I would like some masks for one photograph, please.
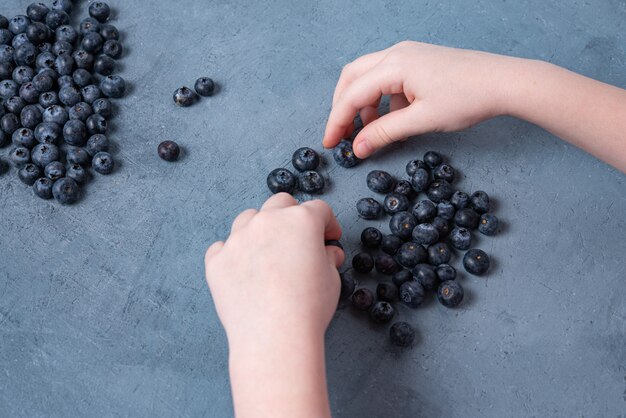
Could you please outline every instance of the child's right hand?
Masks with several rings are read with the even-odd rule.
[[[363,56],[345,66],[338,81],[323,143],[325,147],[334,147],[343,138],[349,136],[354,128],[353,119],[359,111],[365,127],[356,137],[353,146],[357,157],[364,158],[389,143],[427,132],[463,130],[486,119],[506,113],[506,89],[513,80],[503,79],[503,75],[512,75],[515,63],[523,60],[514,58],[475,51],[456,49],[409,41],[404,41],[384,50]],[[379,117],[377,109],[382,95],[391,95],[389,114]]]

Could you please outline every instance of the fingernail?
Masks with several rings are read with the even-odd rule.
[[[366,139],[362,139],[356,146],[355,151],[357,155],[359,158],[363,158],[369,156],[372,150],[371,147]]]

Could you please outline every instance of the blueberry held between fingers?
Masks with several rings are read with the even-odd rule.
[[[112,157],[109,153],[105,152],[99,152],[93,157],[92,162],[92,166],[95,171],[101,174],[106,175],[112,173],[114,166],[114,161]]]
[[[410,280],[405,282],[400,286],[399,291],[399,296],[403,303],[412,308],[416,308],[423,302],[425,293],[424,287],[420,283],[415,280]]]
[[[18,171],[18,176],[21,181],[25,184],[31,186],[35,183],[36,179],[41,176],[41,169],[34,164],[28,163]]]
[[[451,257],[451,252],[447,244],[439,242],[432,245],[428,247],[428,261],[431,265],[436,266],[443,264],[448,263]]]
[[[370,317],[374,322],[379,323],[386,323],[392,320],[395,314],[395,310],[391,304],[385,301],[379,301],[374,304],[370,310]]]
[[[497,217],[490,213],[484,213],[480,218],[479,222],[478,227],[479,232],[485,235],[491,236],[496,233],[499,225],[499,221]]]
[[[167,140],[160,143],[157,150],[160,158],[166,161],[176,161],[178,158],[180,153],[180,149],[177,143],[171,140]],[[88,150],[92,149],[101,148],[104,143],[104,139],[96,136],[98,135],[94,135],[88,142],[87,146]],[[90,146],[89,142],[93,139],[93,143]],[[108,139],[106,142],[108,147]],[[268,187],[269,185],[269,177],[268,179]],[[274,173],[275,169],[272,173]]]
[[[409,200],[405,195],[391,192],[387,195],[384,200],[383,206],[386,213],[392,215],[402,211],[406,211],[409,207]]]
[[[303,172],[317,169],[320,163],[320,158],[318,153],[314,150],[308,147],[302,147],[295,151],[292,157],[292,163],[295,168],[299,171]]]
[[[410,347],[413,343],[415,339],[415,333],[412,327],[408,323],[404,322],[396,322],[391,326],[390,331],[390,339],[391,343],[397,346],[405,348]]]
[[[414,216],[407,212],[398,212],[392,216],[389,223],[390,231],[395,235],[399,237],[404,240],[410,239],[417,222]]]
[[[355,308],[364,311],[366,311],[370,309],[374,302],[375,297],[372,291],[366,288],[360,288],[353,293],[351,298],[352,304]]]
[[[458,306],[462,302],[464,295],[464,291],[461,285],[456,281],[443,281],[439,286],[437,293],[437,297],[440,303],[445,306],[449,308],[453,308]]]
[[[184,86],[179,88],[175,91],[173,95],[173,99],[176,105],[180,107],[187,107],[192,105],[195,101],[197,96],[192,90]]]
[[[366,182],[369,189],[376,193],[386,194],[390,192],[393,188],[395,183],[393,177],[387,172],[379,170],[376,170],[369,172],[366,178]]]
[[[472,230],[476,229],[478,225],[479,221],[479,216],[474,210],[469,208],[458,210],[455,215],[454,220],[457,226],[466,228]]]
[[[479,249],[470,249],[465,255],[463,259],[463,264],[466,271],[472,274],[477,275],[482,275],[486,273],[489,269],[490,265],[490,260],[487,254],[483,251]]]
[[[361,218],[370,220],[377,219],[382,215],[382,207],[379,202],[372,198],[362,198],[357,202],[356,207],[358,213]]]
[[[333,150],[333,157],[336,162],[341,166],[345,168],[350,168],[356,166],[360,161],[353,152],[352,143],[346,140],[342,140]]]
[[[296,178],[293,173],[286,169],[282,168],[278,168],[269,173],[267,180],[267,185],[271,192],[275,194],[280,192],[293,193],[296,186]]]
[[[194,88],[197,94],[204,97],[209,97],[214,93],[215,87],[215,83],[211,78],[207,77],[202,77],[197,79],[195,83]]]
[[[382,234],[377,228],[371,227],[367,227],[362,231],[361,236],[361,242],[366,248],[375,249],[379,247],[383,239]]]
[[[471,232],[467,229],[463,227],[456,227],[450,232],[449,237],[450,244],[455,248],[459,250],[466,250],[470,248],[472,239],[471,238]]]
[[[401,269],[400,267],[393,257],[383,253],[376,256],[374,261],[376,270],[382,274],[388,275],[392,275]]]
[[[475,210],[478,214],[482,214],[490,211],[490,201],[489,197],[487,193],[483,191],[476,191],[471,195],[470,200],[470,207]]]
[[[53,183],[52,192],[54,197],[59,203],[64,204],[71,204],[75,203],[78,199],[80,190],[78,185],[75,180],[67,177],[64,177]]]
[[[325,186],[325,182],[323,177],[319,173],[315,171],[307,171],[301,174],[298,184],[300,190],[306,193],[315,194],[323,192]]]
[[[335,240],[326,240],[325,242],[325,246],[334,246],[339,248],[343,250],[344,248],[342,244],[339,241]]]
[[[385,235],[382,240],[380,247],[382,251],[390,255],[395,255],[400,247],[402,246],[403,240],[399,237],[395,235],[391,234],[389,235]]]
[[[412,270],[414,279],[422,285],[424,289],[429,290],[436,290],[439,284],[439,279],[432,265],[426,264],[419,264]]]
[[[402,269],[392,275],[392,282],[398,287],[399,287],[404,283],[410,280],[413,280],[413,276],[411,271],[407,269]]]
[[[374,265],[374,261],[370,254],[366,253],[358,253],[353,257],[352,261],[352,265],[355,270],[360,273],[369,273],[373,269]]]
[[[412,240],[419,244],[426,245],[430,245],[436,242],[439,238],[439,233],[437,229],[433,225],[429,223],[424,223],[416,226],[412,232]]]
[[[401,246],[396,255],[397,261],[403,266],[408,268],[412,268],[418,264],[426,261],[428,255],[426,250],[420,245],[416,243],[412,242],[406,242]]]
[[[448,264],[441,264],[435,267],[435,272],[440,281],[454,280],[456,277],[456,271],[453,267]]]
[[[35,195],[43,199],[50,199],[53,197],[52,193],[53,181],[46,177],[42,177],[37,179],[33,185],[33,191]]]
[[[390,302],[394,302],[398,297],[399,292],[398,291],[398,287],[392,283],[384,282],[378,284],[376,289],[376,293],[379,300]]]

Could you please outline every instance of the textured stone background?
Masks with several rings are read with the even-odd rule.
[[[267,171],[288,163],[292,150],[305,144],[319,148],[333,89],[341,67],[358,56],[409,39],[543,59],[622,87],[626,85],[626,4],[621,0],[555,2],[537,1],[322,1],[318,2],[132,1],[111,0],[127,51],[122,72],[132,87],[112,125],[119,168],[112,176],[92,181],[82,202],[69,208],[36,199],[12,174],[0,177],[0,411],[2,416],[229,416],[232,412],[227,373],[227,346],[203,278],[203,252],[210,242],[224,237],[236,212],[259,205],[268,195],[264,183]],[[334,207],[346,231],[344,243],[354,253],[364,222],[355,220],[354,202],[368,193],[363,179],[370,169],[383,168],[400,175],[406,162],[432,148],[445,153],[462,174],[461,188],[486,190],[497,200],[497,214],[506,222],[502,235],[478,241],[496,262],[487,279],[462,276],[468,299],[460,310],[447,310],[433,302],[416,311],[401,309],[400,317],[414,323],[420,338],[412,351],[397,351],[388,346],[386,328],[378,329],[346,307],[338,312],[327,336],[328,373],[333,413],[338,417],[528,417],[623,417],[626,410],[626,271],[626,176],[532,125],[503,117],[458,134],[429,135],[392,147],[350,172],[329,163],[332,186],[324,198]],[[173,107],[172,90],[203,75],[213,76],[223,87],[218,95],[186,110]],[[187,151],[179,164],[167,164],[155,157],[156,144],[167,137],[179,141]],[[22,14],[30,0],[3,0],[0,14]],[[74,17],[85,17],[85,1]]]

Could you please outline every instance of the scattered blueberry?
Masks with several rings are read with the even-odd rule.
[[[99,32],[103,39],[108,40],[114,40],[119,41],[120,36],[119,33],[118,29],[114,26],[110,24],[102,24],[100,27]]]
[[[376,292],[378,299],[383,301],[390,302],[395,302],[398,297],[399,291],[398,293],[398,288],[395,284],[387,282],[377,284]]]
[[[63,131],[63,136],[67,144],[75,146],[80,146],[84,145],[87,138],[87,128],[83,122],[77,119],[71,119],[64,124]]]
[[[65,176],[65,171],[66,173],[65,166],[59,161],[54,161],[47,164],[44,169],[44,174],[49,180],[55,181]]]
[[[419,244],[426,245],[430,245],[436,242],[439,238],[439,233],[437,229],[433,225],[429,223],[423,223],[416,226],[412,232],[412,237],[413,241]]]
[[[438,216],[436,216],[431,222],[432,225],[438,230],[440,238],[448,235],[450,230],[450,225],[448,221]]]
[[[29,162],[30,162],[30,149],[23,147],[19,146],[12,149],[9,154],[9,158],[16,168],[21,168]]]
[[[355,291],[352,295],[352,305],[356,308],[360,310],[366,311],[370,309],[374,302],[374,295],[372,291],[366,288],[360,288]]]
[[[470,200],[470,207],[473,208],[476,213],[481,214],[489,212],[490,208],[490,201],[489,197],[486,192],[482,191],[476,191],[471,195]]]
[[[71,178],[78,183],[84,183],[87,179],[87,173],[85,169],[79,164],[70,164],[67,169],[66,173],[66,177]]]
[[[59,99],[64,105],[69,106],[73,106],[78,103],[82,101],[82,96],[80,91],[77,87],[73,86],[67,86],[62,88],[61,88],[58,94]],[[25,98],[26,102],[29,100]]]
[[[160,143],[157,150],[160,158],[166,161],[175,161],[179,158],[180,148],[176,142],[169,140],[167,140]],[[106,141],[106,146],[108,149],[108,141],[106,137],[102,138],[95,135],[88,141],[87,147],[89,151],[101,148]],[[271,172],[280,177],[273,179],[276,181],[282,180],[284,176],[289,178],[289,174],[294,175],[291,173],[288,174],[280,173],[275,172],[282,169],[278,169]],[[272,188],[269,177],[268,178],[268,187]],[[91,146],[90,146],[89,142],[93,139]],[[293,190],[293,185],[290,189]],[[293,180],[295,183],[295,178]]]
[[[429,200],[421,200],[414,206],[411,212],[416,219],[419,223],[426,223],[431,221],[437,214],[437,207]]]
[[[470,249],[465,255],[463,259],[463,264],[466,271],[472,274],[476,275],[480,275],[484,274],[489,270],[490,264],[490,260],[487,254],[483,251],[479,249]]]
[[[463,227],[456,227],[450,232],[449,239],[451,245],[455,248],[459,250],[466,250],[470,248],[472,240],[471,234],[469,230]]]
[[[320,163],[320,158],[318,153],[314,150],[310,148],[306,147],[302,147],[295,151],[292,157],[292,163],[295,168],[299,171],[303,172],[317,169]]]
[[[300,190],[306,193],[315,194],[320,193],[324,190],[325,184],[324,178],[316,171],[306,171],[300,175],[299,181],[298,185],[299,185]]]
[[[391,192],[387,195],[384,200],[383,206],[386,213],[392,215],[399,212],[406,211],[409,207],[409,200],[405,195]]]
[[[177,106],[183,107],[187,107],[192,105],[195,101],[197,96],[192,90],[184,86],[179,88],[174,92],[173,97],[174,101]]]
[[[38,108],[32,112],[39,112],[39,117],[45,122],[53,122],[63,127],[69,119],[69,115],[67,110],[62,106],[57,105],[53,105],[48,108],[44,111],[42,116]],[[25,118],[24,111],[22,111],[22,124],[25,126],[30,125],[32,126],[34,122],[35,127],[41,121],[37,121],[36,116],[38,115],[30,115],[34,117],[33,118],[32,122],[25,123]],[[25,110],[28,106],[23,109]]]
[[[40,143],[33,148],[31,156],[33,162],[40,167],[44,168],[50,163],[54,161],[58,161],[60,156],[59,148],[55,145],[50,143]]]
[[[390,331],[390,340],[394,345],[405,348],[410,347],[413,343],[415,339],[415,333],[412,327],[408,323],[404,322],[396,322],[391,326]]]
[[[418,264],[426,261],[427,257],[427,252],[422,245],[412,242],[406,242],[401,246],[396,255],[397,261],[403,266],[409,268],[413,268]]]
[[[211,78],[207,77],[200,77],[195,83],[194,88],[197,94],[201,96],[206,97],[210,96],[214,93],[215,87],[215,83]]]
[[[46,16],[50,10],[45,4],[41,3],[31,3],[27,8],[26,14],[28,18],[32,21],[37,22],[43,22]]]
[[[436,290],[439,284],[439,279],[433,267],[429,264],[417,264],[412,271],[415,280],[419,282],[425,290]]]
[[[431,183],[427,191],[427,195],[432,202],[438,203],[444,200],[448,200],[453,195],[454,191],[451,185],[445,180],[436,180]]]
[[[404,283],[410,280],[413,280],[413,276],[411,271],[407,269],[402,269],[392,275],[392,281],[395,285],[399,287]]]
[[[411,177],[415,174],[418,169],[425,169],[426,171],[430,170],[430,166],[429,168],[423,161],[419,160],[412,160],[407,163],[406,168],[406,173],[407,173],[409,177]]]
[[[30,148],[34,147],[37,143],[37,141],[32,130],[26,128],[22,128],[15,131],[12,136],[12,142],[14,145],[23,147]]]
[[[461,285],[456,281],[444,281],[439,285],[437,293],[437,297],[440,303],[445,306],[449,308],[453,308],[458,306],[462,302],[464,295],[464,291]]]
[[[426,170],[422,168],[418,168],[412,176],[411,179],[411,184],[415,192],[420,192],[425,191],[428,187],[430,183],[430,173]]]
[[[126,88],[125,82],[123,78],[117,75],[112,75],[103,78],[100,85],[100,89],[105,96],[112,98],[119,98],[123,96]]]
[[[376,193],[386,194],[390,192],[393,188],[395,183],[393,177],[388,173],[384,171],[379,170],[375,170],[368,173],[366,180],[367,185],[369,189]]]
[[[96,2],[91,3],[89,7],[89,15],[100,22],[103,23],[107,21],[111,13],[110,8],[107,3],[99,1],[94,1]]]
[[[366,248],[375,249],[379,247],[382,241],[382,234],[377,228],[371,227],[367,227],[362,231],[361,236],[361,242]]]
[[[414,195],[414,191],[412,187],[410,182],[406,180],[400,180],[396,185],[394,189],[393,190],[394,193],[398,193],[407,196],[407,198],[412,198]]]
[[[414,216],[407,212],[400,212],[393,215],[390,220],[389,224],[390,230],[393,234],[399,237],[404,240],[410,239],[417,222]]]
[[[402,239],[395,235],[391,234],[389,235],[385,235],[382,240],[380,247],[382,251],[390,255],[395,255],[403,243]]]
[[[78,164],[83,166],[87,166],[91,161],[91,157],[88,153],[84,148],[76,147],[70,147],[66,153],[66,159],[69,164]],[[75,179],[79,182],[81,181]]]
[[[37,179],[33,185],[33,190],[35,195],[43,199],[50,199],[53,197],[52,193],[53,181],[45,177]]]
[[[479,232],[485,235],[491,236],[496,233],[499,225],[499,221],[497,217],[490,213],[484,213],[480,218],[479,222],[478,227]]]
[[[369,273],[374,267],[374,261],[371,255],[367,253],[361,252],[363,253],[358,253],[353,257],[352,261],[352,265],[355,270],[360,273]]]
[[[456,269],[450,265],[448,264],[441,264],[437,266],[436,265],[435,270],[436,274],[440,281],[454,280],[456,277]]]
[[[67,177],[64,177],[53,183],[52,192],[54,197],[59,203],[64,204],[71,204],[75,203],[78,199],[80,190],[78,185],[75,180]]]
[[[351,296],[354,292],[356,284],[352,278],[345,274],[340,274],[341,285],[340,296],[340,300],[345,300]]]
[[[414,280],[410,280],[405,282],[400,286],[399,291],[399,295],[401,300],[408,306],[412,308],[416,308],[423,302],[425,293],[424,288],[418,281]]]
[[[361,218],[370,220],[377,219],[382,215],[382,207],[379,202],[372,198],[362,198],[357,202],[356,207],[358,213]]]
[[[434,151],[429,151],[424,154],[423,160],[429,167],[434,168],[439,165],[442,164],[443,160],[442,156],[438,153]]]
[[[382,274],[388,275],[392,275],[398,271],[400,267],[394,259],[394,258],[388,255],[383,253],[376,256],[374,261],[376,270]]]
[[[278,168],[269,173],[267,180],[267,185],[271,192],[275,194],[280,192],[293,193],[296,186],[296,178],[293,173],[286,169],[282,168]]]
[[[118,59],[122,56],[123,52],[123,47],[121,43],[116,40],[106,40],[103,45],[102,50],[103,53],[113,59]],[[198,89],[196,87],[196,91],[199,95]]]
[[[116,61],[108,55],[100,55],[94,59],[94,63],[93,70],[97,73],[101,75],[107,76],[113,74],[116,68]]]
[[[105,152],[99,152],[93,157],[92,162],[92,166],[95,171],[99,173],[104,175],[112,173],[114,166],[114,161],[112,157],[109,153]]]
[[[108,127],[108,123],[106,119],[102,116],[98,114],[93,114],[87,118],[85,124],[87,131],[89,135],[102,134],[106,134]]]
[[[395,314],[395,310],[391,304],[385,301],[377,301],[372,307],[370,311],[370,317],[374,322],[381,323],[386,323],[392,320]]]
[[[474,210],[469,208],[458,210],[455,215],[454,220],[457,226],[463,227],[472,230],[476,229],[478,225],[479,220],[479,216]]]
[[[31,186],[35,183],[36,179],[41,176],[41,169],[33,163],[28,163],[18,171],[18,176],[21,181],[26,185]]]
[[[428,252],[428,261],[431,265],[436,266],[443,264],[448,263],[451,257],[451,252],[449,247],[444,243],[438,242],[428,247],[427,254]]]
[[[456,209],[455,208],[449,201],[445,200],[443,200],[437,204],[437,216],[438,216],[446,220],[452,220],[454,217]]]
[[[76,67],[80,69],[92,70],[95,59],[93,55],[83,49],[79,49],[72,52],[72,57],[74,60]]]
[[[112,103],[107,98],[101,98],[94,101],[91,105],[94,113],[99,114],[108,119],[113,115],[113,108]]]
[[[92,107],[88,103],[84,102],[80,102],[72,106],[69,110],[69,118],[79,120],[84,123],[86,122],[88,118],[94,114]]]
[[[81,48],[88,53],[95,54],[101,51],[104,41],[100,34],[96,32],[89,32],[84,34],[83,38],[80,44]]]

